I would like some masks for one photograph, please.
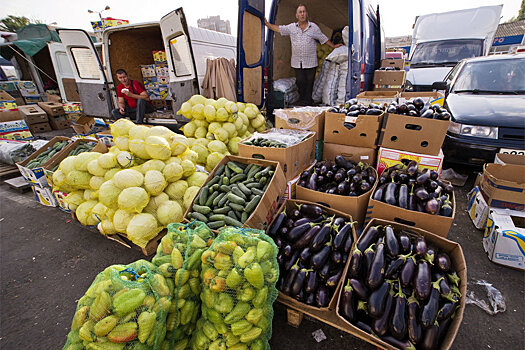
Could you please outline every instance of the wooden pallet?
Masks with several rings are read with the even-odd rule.
[[[17,190],[18,192],[23,193],[30,190],[32,188],[31,187],[22,176],[17,177],[13,178],[3,181],[7,184],[13,189]]]
[[[4,179],[11,178],[15,176],[20,173],[18,167],[14,165],[4,164],[5,163],[0,163],[0,179]]]
[[[148,243],[144,248],[140,247],[129,240],[126,235],[122,233],[118,233],[113,235],[106,235],[105,238],[112,240],[129,248],[133,248],[141,250],[145,256],[149,256],[155,254],[162,238],[167,234],[167,230],[164,229],[154,238],[148,242]]]

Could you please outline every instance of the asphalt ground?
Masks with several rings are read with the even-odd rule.
[[[65,342],[78,299],[83,295],[98,272],[112,264],[126,264],[144,257],[139,250],[130,249],[111,241],[71,220],[69,215],[57,209],[43,206],[34,201],[32,192],[21,194],[2,183],[0,192],[0,349],[60,349]],[[474,305],[467,305],[463,320],[452,349],[525,349],[525,300],[524,296],[525,276],[523,272],[494,264],[488,260],[482,246],[482,232],[475,229],[466,212],[466,196],[473,183],[473,175],[466,186],[456,189],[456,217],[448,238],[461,243],[467,261],[469,289],[474,288],[478,296],[486,299],[486,292],[471,283],[481,279],[491,283],[503,293],[507,308],[505,312],[492,316]],[[357,338],[317,321],[305,317],[298,329],[287,324],[285,307],[277,302],[274,306],[273,335],[270,344],[273,349],[372,349],[375,348]],[[312,337],[312,332],[321,329],[327,338],[319,343]]]

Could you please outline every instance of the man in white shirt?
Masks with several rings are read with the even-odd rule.
[[[300,4],[296,10],[296,14],[297,22],[286,25],[277,25],[269,23],[265,18],[265,25],[274,32],[278,32],[283,36],[290,36],[292,48],[291,65],[294,69],[296,74],[296,83],[298,87],[300,98],[300,105],[312,105],[312,92],[315,76],[316,68],[318,64],[317,59],[316,41],[334,48],[342,46],[342,44],[335,45],[324,35],[316,24],[308,21],[308,13],[305,5]]]

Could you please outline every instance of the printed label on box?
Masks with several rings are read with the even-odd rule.
[[[17,120],[15,121],[9,121],[0,123],[0,138],[8,139],[13,140],[30,140],[34,138],[30,131],[25,121],[26,120]]]
[[[15,111],[19,110],[18,109],[18,107],[15,101],[0,101],[0,112]]]

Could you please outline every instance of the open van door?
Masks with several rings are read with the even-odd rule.
[[[84,113],[90,116],[103,117],[110,118],[113,107],[108,81],[104,72],[102,64],[96,51],[93,43],[88,33],[80,29],[57,29],[58,34],[65,47],[66,54],[69,59],[77,86]]]
[[[66,102],[80,102],[80,98],[77,87],[71,64],[68,58],[63,44],[56,42],[49,42],[48,46],[51,59],[54,69],[62,99]]]
[[[190,41],[188,26],[182,8],[179,8],[169,13],[160,19],[160,24],[169,70],[169,83],[171,91],[171,96],[173,100],[173,110],[178,111],[182,103],[186,101],[192,96],[199,93],[198,79],[193,52]]]
[[[265,0],[239,0],[239,15],[238,22],[239,24],[237,42],[237,95],[238,101],[255,104],[260,108],[264,101],[263,74],[264,76],[264,36]]]

